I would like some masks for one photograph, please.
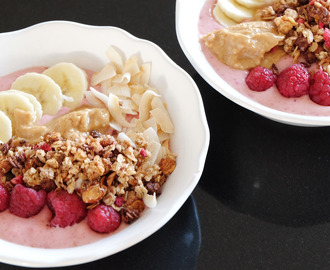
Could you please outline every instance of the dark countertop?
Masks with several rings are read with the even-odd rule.
[[[140,243],[122,252],[95,262],[61,269],[223,269],[330,269],[330,152],[328,148],[330,141],[330,128],[309,128],[289,126],[269,120],[238,106],[215,91],[198,75],[183,53],[178,43],[175,31],[175,0],[114,0],[78,1],[66,0],[50,1],[2,0],[0,12],[0,32],[16,30],[44,21],[55,20],[68,20],[87,24],[117,26],[140,38],[148,39],[161,47],[175,62],[189,73],[198,85],[203,99],[211,134],[210,146],[203,175],[192,195],[171,221],[153,235]],[[11,270],[23,268],[0,263],[0,270]]]

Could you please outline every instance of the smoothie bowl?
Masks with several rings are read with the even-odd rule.
[[[0,34],[0,46],[3,50],[0,72],[0,120],[1,124],[0,163],[0,221],[0,261],[16,265],[42,267],[66,266],[88,262],[116,253],[141,241],[162,227],[180,208],[196,186],[203,169],[209,142],[209,132],[202,102],[198,89],[191,78],[165,55],[162,50],[150,42],[136,38],[124,31],[114,27],[97,27],[62,21],[44,22],[19,31]]]
[[[328,15],[329,11],[320,1],[287,1],[265,0],[227,0],[223,1],[209,0],[203,0],[191,2],[183,0],[177,0],[176,26],[178,39],[184,52],[195,68],[206,81],[216,90],[234,102],[246,108],[270,119],[288,124],[303,126],[327,126],[330,122],[330,106],[316,103],[321,95],[319,89],[315,96],[315,91],[309,90],[316,81],[314,74],[321,70],[327,73],[327,43],[328,23],[323,23],[320,13],[316,18],[312,13],[323,11]],[[302,93],[292,95],[280,92],[278,86],[281,80],[277,80],[271,87],[264,91],[251,90],[246,83],[246,77],[255,66],[267,66],[277,72],[278,79],[283,71],[294,64],[301,64],[308,70],[309,74],[307,90]],[[261,79],[257,76],[255,82]],[[276,31],[272,33],[273,26]]]

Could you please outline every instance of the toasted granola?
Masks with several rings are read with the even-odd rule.
[[[57,132],[47,133],[42,140],[36,144],[32,145],[18,138],[13,138],[7,143],[0,144],[0,160],[1,176],[0,183],[9,190],[14,186],[13,179],[20,177],[25,185],[37,190],[42,189],[49,191],[55,189],[63,189],[70,193],[76,192],[90,209],[102,203],[108,205],[121,212],[124,221],[130,223],[136,219],[145,207],[143,197],[147,194],[160,194],[161,187],[165,182],[168,175],[174,170],[176,162],[174,156],[170,155],[163,159],[159,165],[149,163],[150,154],[146,149],[147,143],[142,133],[137,134],[134,146],[128,141],[119,141],[111,135],[103,134],[93,131],[87,134],[80,133],[73,138],[64,138]]]
[[[329,30],[330,12],[330,0],[277,0],[273,5],[263,8],[259,13],[262,20],[274,22],[279,32],[285,34],[285,38],[281,45],[286,53],[290,55],[294,58],[294,62],[298,62],[300,57],[302,57],[308,66],[315,63],[321,66],[326,72],[330,71],[330,60],[329,56],[330,48],[327,46],[325,38],[325,32]]]

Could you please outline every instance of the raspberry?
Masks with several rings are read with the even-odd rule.
[[[270,70],[266,68],[258,66],[258,67],[253,68],[248,74],[245,80],[245,81],[247,85],[251,90],[261,92],[259,91],[264,91],[268,89],[273,86],[273,85],[276,80],[276,75]]]
[[[0,186],[0,212],[4,211],[5,210],[9,207],[10,195],[8,191],[1,185]]]
[[[10,211],[15,215],[26,218],[33,216],[39,213],[44,206],[46,201],[47,193],[43,190],[37,191],[29,187],[25,187],[20,184],[16,184],[11,193],[9,208]]]
[[[304,65],[300,64],[294,64],[281,72],[278,77],[276,83],[279,91],[283,96],[288,97],[299,97],[309,93],[308,92],[310,81],[310,76],[308,71]]]
[[[103,233],[107,233],[115,231],[119,226],[121,222],[121,217],[118,212],[117,212],[110,206],[102,205],[98,205],[98,206],[88,211],[88,223],[91,229],[92,229],[97,232]]]
[[[330,78],[328,74],[321,69],[319,69],[314,75],[312,79],[311,84],[309,91],[309,95],[312,100],[319,105],[330,106]]]
[[[78,195],[74,193],[70,194],[64,190],[60,190],[56,191],[54,190],[49,192],[47,198],[47,204],[49,208],[53,214],[53,218],[50,223],[54,227],[58,226],[62,228],[69,226],[71,226],[76,223],[80,222],[86,215],[86,205]]]

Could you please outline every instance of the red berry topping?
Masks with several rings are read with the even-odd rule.
[[[119,226],[121,222],[121,217],[119,213],[114,210],[115,209],[110,206],[102,205],[98,205],[98,206],[88,211],[88,223],[91,229],[92,229],[97,232],[103,233],[107,233],[115,231]]]
[[[141,148],[140,153],[143,157],[147,157],[147,153],[144,148]]]
[[[44,206],[46,201],[47,193],[43,190],[37,191],[31,188],[25,187],[20,184],[16,184],[11,193],[9,209],[12,213],[18,216],[26,218],[33,216],[39,213]]]
[[[320,68],[314,75],[312,79],[311,84],[309,91],[309,95],[312,100],[319,105],[330,106],[330,78],[328,74]]]
[[[283,96],[288,97],[299,97],[304,95],[308,93],[310,82],[310,76],[308,71],[304,65],[300,64],[294,64],[281,72],[278,77],[276,83],[278,89]]]
[[[124,202],[124,198],[122,197],[117,197],[115,201],[116,206],[121,207]]]
[[[1,185],[0,186],[0,212],[4,211],[5,210],[9,207],[10,195],[8,191]]]
[[[51,151],[52,149],[50,145],[46,143],[45,143],[41,145],[40,148],[41,149],[47,152],[47,151]]]
[[[253,68],[248,74],[245,80],[245,81],[247,85],[251,90],[261,92],[259,91],[264,91],[268,89],[273,86],[273,85],[276,80],[276,75],[270,70],[266,68],[258,66],[258,67]]]
[[[86,205],[79,196],[74,193],[70,194],[64,190],[60,190],[56,191],[54,190],[49,192],[47,198],[47,204],[53,214],[53,218],[51,221],[51,225],[55,227],[58,226],[63,228],[69,226],[71,226],[81,221],[86,215]]]
[[[23,184],[23,175],[19,175],[15,177],[10,180],[10,182],[14,185],[19,184]]]
[[[330,30],[327,28],[325,28],[324,31],[324,35],[323,37],[325,42],[325,46],[329,48],[330,46]]]

